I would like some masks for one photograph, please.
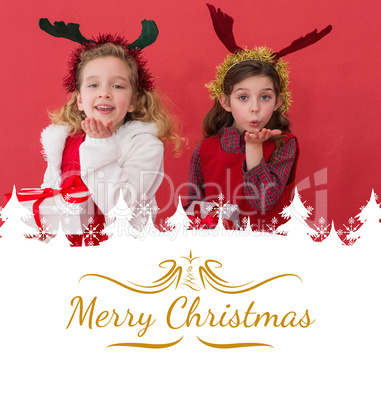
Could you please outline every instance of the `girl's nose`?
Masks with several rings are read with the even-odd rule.
[[[111,98],[111,92],[107,89],[109,88],[104,87],[100,87],[98,95],[98,97],[103,98]]]
[[[256,100],[253,100],[252,104],[251,102],[251,111],[254,112],[258,112],[259,110],[259,104]]]

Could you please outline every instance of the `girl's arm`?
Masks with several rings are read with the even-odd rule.
[[[156,136],[151,133],[153,124],[149,123],[132,122],[130,126],[134,133],[129,132],[129,124],[124,125],[121,130],[128,128],[126,132],[118,133],[106,138],[96,138],[88,137],[80,147],[81,175],[90,192],[94,201],[105,215],[116,205],[121,189],[123,189],[123,194],[128,207],[142,201],[143,194],[147,197],[145,203],[153,207],[155,194],[163,179],[163,160],[164,148],[163,144]]]
[[[244,163],[243,170],[244,193],[251,207],[259,211],[267,211],[272,209],[278,201],[288,181],[296,156],[296,139],[291,139],[274,154],[269,163],[265,163],[262,157],[259,163],[251,169],[247,169],[246,163]]]
[[[188,191],[187,202],[183,209],[186,210],[190,206],[193,201],[200,201],[205,198],[203,177],[201,172],[200,153],[200,149],[201,143],[196,146],[193,152],[190,163],[188,182]]]
[[[43,156],[47,163],[47,168],[44,174],[43,182],[40,187],[43,188],[60,188],[61,184],[61,169],[62,155],[64,148],[66,139],[68,135],[68,127],[61,125],[54,125],[52,124],[42,131],[40,140],[43,148],[42,152]]]

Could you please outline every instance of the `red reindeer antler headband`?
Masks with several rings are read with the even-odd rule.
[[[142,26],[141,34],[137,40],[130,44],[124,37],[119,35],[103,34],[99,34],[97,38],[87,39],[80,33],[79,24],[73,23],[66,24],[62,21],[56,21],[53,26],[46,17],[39,20],[39,25],[42,30],[55,37],[62,37],[73,41],[79,44],[69,57],[68,69],[68,73],[64,79],[64,86],[69,93],[74,92],[77,88],[77,68],[82,56],[83,52],[102,45],[106,43],[111,43],[123,47],[128,55],[132,57],[137,66],[138,72],[138,81],[137,83],[138,89],[143,89],[149,91],[153,89],[154,85],[153,77],[147,68],[147,61],[142,57],[141,50],[155,42],[158,35],[158,29],[154,21],[150,20],[144,20],[141,22]]]
[[[210,92],[210,96],[214,99],[220,98],[224,93],[223,81],[227,72],[235,65],[247,60],[258,60],[267,62],[273,65],[277,71],[281,81],[281,92],[284,98],[282,108],[283,111],[287,111],[289,107],[291,99],[291,94],[287,87],[289,82],[287,63],[282,60],[284,56],[309,46],[315,43],[331,32],[333,26],[329,25],[321,31],[317,33],[317,29],[294,41],[287,47],[277,52],[275,52],[265,47],[257,47],[253,49],[243,49],[236,44],[233,32],[233,27],[234,19],[230,16],[224,13],[219,8],[217,11],[213,5],[207,4],[212,20],[214,29],[218,37],[228,50],[232,53],[226,57],[222,64],[217,67],[216,79],[206,85]]]

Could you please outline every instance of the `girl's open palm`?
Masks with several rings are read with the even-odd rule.
[[[115,129],[113,122],[109,120],[106,125],[100,120],[93,117],[87,117],[81,124],[84,131],[88,136],[96,138],[106,138],[112,136]]]
[[[262,130],[258,130],[258,129],[254,130],[254,132],[246,132],[245,135],[245,140],[246,144],[260,145],[261,144],[266,141],[273,136],[282,134],[282,133],[279,129],[272,130],[264,128]]]

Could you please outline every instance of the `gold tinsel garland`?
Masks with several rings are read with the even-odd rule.
[[[280,111],[285,112],[289,109],[291,102],[291,93],[288,88],[289,80],[288,67],[288,63],[279,58],[275,63],[274,60],[274,53],[269,49],[265,47],[257,47],[253,49],[248,49],[246,48],[237,52],[228,55],[220,65],[216,67],[216,79],[204,85],[209,89],[211,99],[217,99],[224,95],[224,89],[223,85],[224,79],[228,71],[234,66],[244,61],[251,60],[257,60],[267,62],[273,65],[278,73],[281,83],[280,93],[283,94],[283,103]]]

